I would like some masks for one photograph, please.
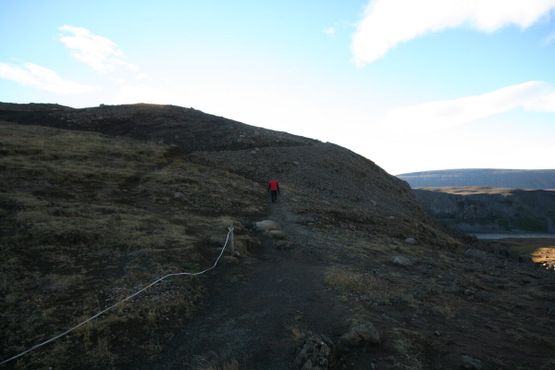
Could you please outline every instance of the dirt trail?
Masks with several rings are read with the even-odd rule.
[[[161,369],[195,369],[237,360],[241,369],[290,369],[294,367],[293,363],[297,346],[293,329],[308,330],[333,337],[343,333],[347,324],[340,319],[346,317],[347,308],[336,300],[324,283],[325,267],[307,256],[299,249],[318,247],[303,239],[302,226],[295,224],[296,216],[288,210],[286,197],[282,197],[279,202],[270,206],[269,218],[279,223],[287,234],[289,240],[298,245],[293,250],[283,251],[274,248],[272,240],[263,238],[263,246],[255,256],[244,258],[239,266],[223,266],[207,277],[208,300],[193,320],[184,324],[170,342],[163,345],[165,349],[154,363],[155,367]],[[154,368],[151,363],[144,368]]]

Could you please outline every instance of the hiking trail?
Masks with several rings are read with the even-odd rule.
[[[301,249],[318,248],[317,243],[303,236],[303,226],[296,224],[297,216],[289,211],[286,196],[280,195],[278,202],[270,205],[268,219],[278,222],[289,240],[295,243],[295,248],[288,250],[278,250],[271,239],[260,235],[262,247],[254,256],[242,258],[240,264],[219,269],[207,277],[208,300],[194,318],[184,323],[153,365],[160,369],[195,369],[236,359],[242,369],[292,369],[298,345],[295,341],[295,333],[308,331],[333,337],[345,332],[346,324],[340,318],[346,317],[346,307],[335,299],[333,294],[324,283],[325,266],[306,254]],[[144,368],[152,368],[153,364],[145,364]]]

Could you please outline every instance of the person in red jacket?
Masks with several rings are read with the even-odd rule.
[[[268,192],[272,193],[271,194],[271,197],[272,203],[275,203],[277,199],[277,195],[279,192],[279,183],[277,180],[273,179],[270,179],[268,183]]]

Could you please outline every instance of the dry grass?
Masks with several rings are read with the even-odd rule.
[[[38,127],[0,124],[0,248],[3,258],[0,264],[0,293],[4,298],[0,304],[2,330],[0,358],[5,358],[63,330],[133,292],[161,275],[171,272],[197,270],[210,263],[216,246],[205,243],[212,238],[224,240],[229,222],[236,224],[238,244],[246,249],[250,239],[240,222],[263,211],[251,205],[263,204],[264,191],[250,181],[226,172],[190,163],[173,153],[173,147],[105,137],[94,133],[75,132]],[[136,353],[145,349],[154,354],[160,351],[160,339],[166,335],[168,323],[184,320],[194,312],[204,292],[200,279],[172,279],[154,287],[143,296],[81,329],[74,334],[22,359],[17,366],[25,368],[122,368],[133,362]]]
[[[391,299],[403,293],[399,289],[390,284],[387,280],[375,276],[371,273],[364,273],[351,271],[334,267],[329,270],[325,276],[325,283],[330,286],[338,290],[343,297],[347,297],[353,295],[357,298],[365,298],[370,301],[379,304],[391,304]]]
[[[491,244],[515,257],[521,257],[528,258],[533,262],[541,265],[547,268],[555,268],[555,241],[551,239],[508,239],[500,241],[492,241]]]
[[[555,267],[555,246],[545,246],[536,249],[531,253],[531,257],[533,262],[548,267]]]

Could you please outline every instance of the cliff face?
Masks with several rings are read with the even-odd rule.
[[[481,189],[471,191],[467,188],[447,188],[441,189],[426,190],[422,189],[414,190],[416,196],[420,203],[439,221],[462,232],[475,233],[555,233],[555,191],[547,191],[539,190],[532,191],[504,189]]]

